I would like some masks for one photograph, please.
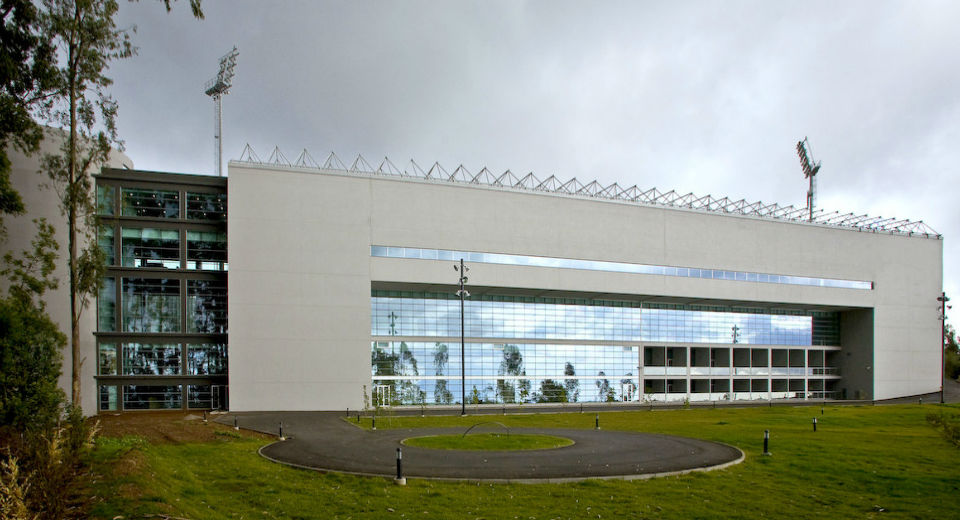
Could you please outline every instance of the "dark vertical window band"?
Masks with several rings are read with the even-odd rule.
[[[190,230],[186,231],[187,239],[187,270],[223,271],[227,270],[227,246],[226,233],[219,231],[197,231]]]
[[[193,220],[226,221],[227,197],[226,193],[204,193],[186,192],[186,219]]]
[[[187,280],[187,332],[200,333],[223,334],[227,333],[227,285],[225,280]]]
[[[106,259],[107,272],[97,298],[97,365],[98,408],[105,411],[219,408],[227,404],[227,297],[226,178],[105,169],[97,177],[97,212],[100,219],[96,240]]]
[[[121,188],[121,215],[126,216],[160,218],[168,218],[173,219],[180,218],[179,192],[175,191],[133,188]]]
[[[122,278],[122,319],[124,332],[181,332],[180,280],[175,279]]]
[[[122,363],[123,375],[179,375],[181,371],[181,348],[179,344],[159,344],[123,343],[123,358]]]
[[[122,227],[121,234],[122,265],[126,267],[161,267],[169,269],[177,269],[181,268],[180,259],[180,234],[178,230],[171,229],[135,228]]]
[[[128,410],[171,409],[182,409],[182,385],[124,385],[123,390],[123,409]]]

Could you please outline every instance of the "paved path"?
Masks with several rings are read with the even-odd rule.
[[[723,444],[674,436],[607,431],[534,428],[511,428],[510,433],[543,433],[572,439],[576,444],[558,449],[517,451],[474,451],[440,450],[402,446],[404,476],[422,478],[532,482],[580,480],[586,478],[641,478],[695,470],[713,469],[742,461],[743,455],[740,450]],[[288,440],[261,448],[261,454],[274,461],[315,469],[393,477],[396,470],[396,450],[403,438],[441,434],[463,434],[464,428],[434,428],[367,431],[343,420],[343,412],[266,412],[232,414],[218,418],[219,423],[232,424],[236,416],[241,427],[275,435],[281,420]],[[497,431],[497,425],[487,425],[485,431]]]

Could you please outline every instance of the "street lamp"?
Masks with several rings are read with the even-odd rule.
[[[944,373],[945,369],[944,364],[944,352],[946,345],[946,333],[945,329],[946,319],[946,310],[947,310],[953,307],[947,304],[950,300],[943,291],[940,296],[937,297],[937,301],[940,302],[940,313],[939,318],[942,322],[941,331],[941,362],[940,366],[941,378],[940,403],[944,405]]]
[[[461,415],[465,415],[465,338],[464,315],[464,303],[465,299],[469,294],[464,287],[468,280],[466,272],[470,269],[464,265],[464,261],[461,257],[459,264],[454,264],[454,269],[460,274],[459,279],[459,289],[456,294],[460,299],[461,335],[461,403],[462,407],[461,411]]]

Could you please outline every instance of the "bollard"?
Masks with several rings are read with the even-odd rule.
[[[402,453],[401,448],[398,447],[396,451],[397,452],[396,461],[396,477],[394,482],[398,485],[405,485],[407,480],[403,477],[402,468]]]
[[[203,411],[203,422],[206,423],[208,422],[207,417],[207,412],[205,411]]]
[[[360,413],[358,411],[357,415],[357,419],[356,419],[358,424],[360,423],[361,417]]]
[[[763,449],[763,453],[762,455],[766,456],[770,456],[771,454],[768,449],[769,443],[769,430],[765,430],[764,433]]]
[[[580,412],[582,415],[583,411],[583,405],[581,401],[580,406]]]
[[[821,415],[824,415],[824,409],[822,405],[821,408]]]
[[[285,439],[283,432],[282,420],[279,423],[279,440],[284,441]]]
[[[918,405],[922,405],[922,398],[919,398],[918,401]]]
[[[375,425],[376,415],[372,416],[372,430],[376,430],[376,423]]]
[[[815,432],[817,431],[817,418],[814,417],[812,423],[814,433]]]
[[[595,421],[595,429],[598,430],[600,429],[599,422],[599,414],[596,414]]]
[[[347,407],[346,410],[346,416],[349,420],[349,407]]]
[[[235,415],[234,422],[234,428],[235,430],[239,430],[238,421],[238,419]]]

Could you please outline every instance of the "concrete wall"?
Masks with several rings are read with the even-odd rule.
[[[39,153],[28,158],[14,149],[7,149],[12,164],[11,183],[20,194],[26,208],[26,213],[18,217],[4,216],[4,222],[8,232],[8,239],[0,248],[2,252],[13,251],[19,252],[30,248],[30,242],[36,234],[36,228],[32,222],[34,218],[44,217],[56,228],[56,239],[60,246],[60,255],[54,275],[59,281],[59,288],[46,294],[47,312],[67,337],[68,343],[64,350],[63,369],[60,379],[60,385],[69,400],[71,393],[71,382],[72,358],[69,344],[70,332],[70,312],[69,279],[67,267],[67,218],[60,213],[58,195],[51,189],[40,187],[41,183],[48,183],[48,176],[39,173],[41,156],[46,153],[58,153],[61,137],[58,131],[48,130],[48,137]],[[81,315],[81,341],[80,350],[83,361],[81,389],[83,410],[88,415],[97,413],[96,384],[97,355],[93,333],[96,329],[96,303],[94,298]],[[119,152],[114,152],[106,166],[121,168],[133,168],[133,163],[127,156]],[[7,281],[2,279],[0,285],[5,294],[7,287]]]
[[[935,306],[942,282],[942,240],[859,232],[807,224],[466,185],[274,167],[252,167],[233,162],[229,181],[231,401],[236,410],[354,408],[360,404],[361,385],[370,385],[369,348],[369,293],[371,281],[453,285],[457,277],[448,262],[370,257],[370,244],[519,254],[873,281],[874,291],[483,264],[471,265],[470,284],[592,293],[618,293],[874,309],[872,385],[877,399],[934,391],[939,388],[939,323]]]

